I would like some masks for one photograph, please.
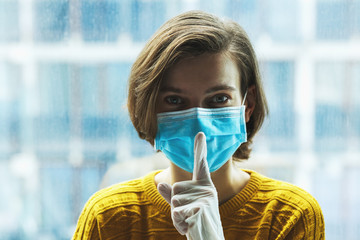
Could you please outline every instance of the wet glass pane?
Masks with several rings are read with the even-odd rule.
[[[290,61],[283,62],[276,61],[272,62],[265,62],[261,64],[264,82],[264,87],[267,94],[267,98],[269,105],[270,114],[268,120],[263,130],[264,136],[268,138],[268,142],[271,148],[275,151],[283,150],[288,151],[292,151],[297,149],[295,131],[296,128],[294,102],[294,63]]]
[[[0,3],[0,42],[9,42],[18,41],[20,37],[19,26],[19,4],[17,0],[1,0]]]
[[[35,30],[34,34],[37,41],[44,42],[57,42],[65,39],[69,37],[70,27],[70,9],[69,0],[34,0],[34,26]]]
[[[289,42],[296,41],[299,37],[299,20],[298,1],[294,0],[288,1],[265,1],[257,0],[253,1],[249,0],[235,0],[228,3],[225,8],[227,15],[241,24],[247,32],[251,38],[256,39],[260,37],[270,38],[275,41],[284,42]]]
[[[85,41],[115,41],[117,40],[122,29],[122,20],[126,17],[120,15],[121,1],[110,1],[82,0],[81,3],[81,15],[82,31],[83,37]]]
[[[329,39],[336,40],[349,39],[354,32],[354,21],[357,17],[356,16],[358,11],[359,5],[358,1],[332,0],[333,1],[322,0],[317,1],[317,24],[316,28],[317,32],[317,38],[324,40]]]
[[[142,0],[134,0],[131,4],[131,10],[132,14],[131,19],[132,19],[131,26],[131,33],[134,41],[146,41],[164,22],[165,18],[166,4],[166,0],[156,0],[152,1]]]

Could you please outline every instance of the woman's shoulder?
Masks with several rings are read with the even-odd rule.
[[[129,229],[129,225],[143,217],[144,206],[151,206],[149,198],[146,193],[146,185],[150,185],[151,180],[156,173],[155,171],[141,178],[136,179],[112,185],[93,194],[85,205],[79,218],[77,227],[73,239],[98,239],[101,234],[110,234],[117,233],[126,234]],[[99,232],[97,226],[101,226],[102,233]],[[155,210],[149,209],[151,211],[144,211],[147,212],[151,212]]]
[[[143,177],[119,183],[110,186],[100,190],[93,194],[88,201],[85,206],[85,208],[91,208],[93,212],[99,214],[105,211],[107,211],[113,208],[117,208],[124,206],[128,207],[132,205],[146,204],[148,200],[145,193],[145,187],[147,179],[151,179],[151,176],[155,175],[155,172],[152,172],[147,175]]]
[[[257,219],[254,224],[260,229],[266,229],[284,237],[283,239],[323,239],[324,235],[324,218],[320,206],[314,197],[309,193],[303,189],[293,184],[283,181],[277,180],[270,178],[251,170],[244,170],[251,175],[250,181],[248,185],[252,184],[251,196],[238,213],[244,216],[248,216],[247,219]]]
[[[251,204],[258,204],[264,206],[264,211],[278,216],[282,216],[286,219],[291,219],[296,222],[301,219],[304,227],[313,225],[317,229],[323,229],[324,221],[320,205],[314,197],[310,193],[299,187],[293,184],[283,181],[272,179],[255,172],[251,172],[252,177],[259,179],[261,183],[259,186],[258,190],[251,200]]]
[[[260,184],[257,192],[254,198],[260,200],[264,202],[275,201],[285,204],[291,205],[294,207],[307,208],[312,206],[317,208],[319,205],[315,198],[311,194],[305,190],[291,183],[266,177],[258,173],[252,171],[251,176],[260,180],[261,184]]]

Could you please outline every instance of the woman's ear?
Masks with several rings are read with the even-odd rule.
[[[256,102],[256,89],[255,85],[253,85],[248,87],[247,94],[245,101],[245,121],[248,122],[249,122],[251,116],[255,108]]]

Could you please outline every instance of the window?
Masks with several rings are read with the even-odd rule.
[[[166,166],[163,162],[152,159],[154,151],[150,144],[139,138],[131,123],[126,109],[127,81],[131,66],[142,47],[158,27],[168,19],[186,10],[202,9],[239,22],[249,34],[259,59],[262,77],[271,113],[254,141],[254,149],[251,159],[240,166],[252,168],[270,177],[288,181],[303,187],[317,198],[323,210],[326,224],[326,239],[356,239],[360,234],[360,191],[357,186],[360,176],[360,61],[359,53],[360,21],[360,0],[313,0],[309,1],[287,0],[120,0],[31,0],[27,1],[0,0],[0,179],[3,183],[0,192],[0,235],[5,239],[70,239],[81,209],[90,196],[100,188],[116,182],[138,177],[146,172]]]

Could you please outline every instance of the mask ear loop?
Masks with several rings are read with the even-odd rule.
[[[247,95],[247,91],[248,93],[247,89],[246,91],[243,98],[242,105],[244,105]]]

